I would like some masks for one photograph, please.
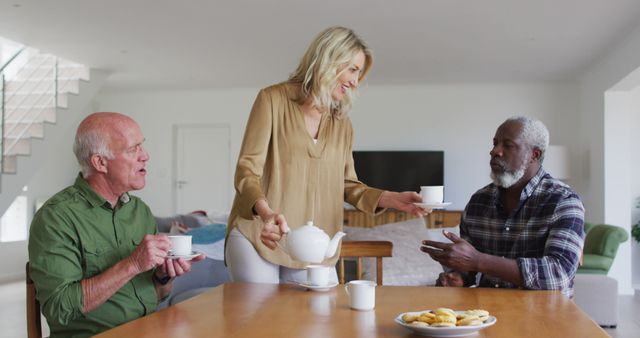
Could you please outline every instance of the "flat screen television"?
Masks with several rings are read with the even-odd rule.
[[[354,164],[357,176],[360,181],[372,187],[394,191],[419,191],[421,186],[440,185],[444,185],[444,151],[353,151]]]

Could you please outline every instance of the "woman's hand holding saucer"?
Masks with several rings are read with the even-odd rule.
[[[421,217],[427,214],[431,213],[432,209],[426,209],[414,204],[422,202],[421,196],[417,193],[413,191],[398,192],[384,191],[377,206],[385,208],[391,208],[409,213]]]

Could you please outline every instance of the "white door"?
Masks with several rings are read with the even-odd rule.
[[[174,182],[175,192],[175,213],[188,213],[195,210],[216,211],[228,211],[230,207],[230,187],[231,183],[230,168],[230,125],[216,124],[214,125],[178,125],[174,126],[175,144],[175,178]]]

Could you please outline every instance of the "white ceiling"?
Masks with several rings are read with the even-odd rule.
[[[113,88],[182,88],[262,86],[286,79],[311,39],[324,28],[338,24],[352,28],[367,41],[374,54],[375,64],[368,82],[374,84],[407,84],[455,82],[551,82],[573,81],[617,43],[640,22],[640,0],[324,0],[320,1],[290,0],[59,0],[0,0],[0,35],[111,73],[107,86]]]

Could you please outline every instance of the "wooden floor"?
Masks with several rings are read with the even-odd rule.
[[[0,284],[0,328],[0,338],[22,338],[26,337],[26,326],[25,283],[23,281],[10,283]],[[626,296],[619,297],[619,323],[617,329],[605,329],[610,336],[616,338],[635,338],[640,337],[640,297]],[[48,336],[48,328],[45,327],[43,333]],[[43,323],[47,322],[43,318]]]

